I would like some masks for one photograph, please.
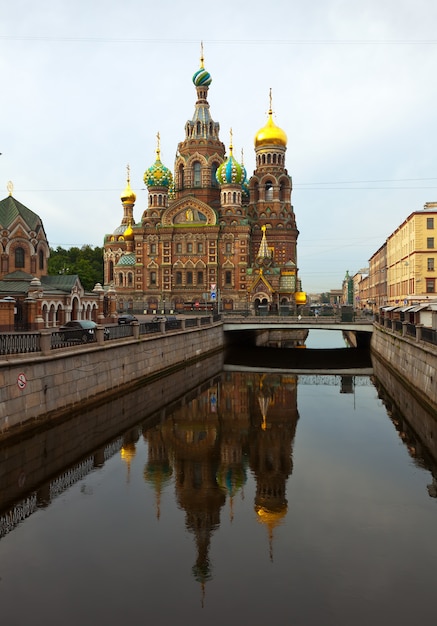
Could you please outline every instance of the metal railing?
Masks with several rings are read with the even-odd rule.
[[[194,328],[198,326],[205,326],[220,321],[221,315],[215,314],[201,317],[197,316],[183,319],[176,317],[161,321],[140,322],[135,324],[98,326],[94,334],[79,334],[75,331],[59,331],[59,329],[44,329],[46,339],[49,343],[49,350],[62,349],[85,344],[95,344],[98,340],[98,332],[103,332],[104,341],[121,340],[135,336],[135,327],[137,327],[138,336],[157,334],[164,332],[178,331],[184,328]],[[38,331],[25,333],[17,332],[0,333],[0,355],[14,355],[43,352],[42,333]]]

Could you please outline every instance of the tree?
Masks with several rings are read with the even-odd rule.
[[[55,249],[50,247],[50,255],[48,263],[48,275],[65,274],[77,274],[85,290],[91,291],[97,282],[103,284],[103,247],[93,247],[89,245],[84,245],[80,248],[76,247],[65,249],[59,246]]]

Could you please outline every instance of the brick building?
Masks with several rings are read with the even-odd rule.
[[[148,190],[148,203],[137,222],[134,218],[135,194],[131,189],[129,171],[126,188],[121,196],[123,212],[120,225],[104,238],[105,287],[112,286],[116,292],[118,310],[140,311],[201,309],[218,304],[221,311],[263,307],[276,310],[280,307],[292,309],[305,301],[298,278],[297,257],[298,232],[291,199],[292,181],[285,166],[287,135],[274,123],[271,94],[267,122],[255,135],[256,168],[249,179],[243,164],[234,157],[231,130],[228,155],[219,136],[219,124],[212,119],[208,98],[211,76],[205,68],[202,55],[199,69],[192,78],[197,96],[193,117],[185,123],[185,137],[177,146],[173,173],[161,162],[159,133],[157,137],[156,161],[145,171],[144,180]]]

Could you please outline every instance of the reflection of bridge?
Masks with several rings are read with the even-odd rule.
[[[373,333],[373,322],[366,319],[358,319],[354,321],[343,321],[339,318],[333,317],[303,317],[299,320],[297,317],[267,316],[241,316],[229,314],[225,314],[222,318],[224,331],[261,330],[273,329],[274,330],[289,329],[310,330],[315,329]]]

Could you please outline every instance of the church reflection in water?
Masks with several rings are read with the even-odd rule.
[[[192,574],[202,585],[211,578],[210,549],[211,537],[220,524],[220,513],[227,500],[232,517],[234,513],[233,502],[235,497],[244,487],[250,472],[256,484],[254,508],[257,518],[266,528],[272,559],[273,530],[287,514],[286,484],[293,467],[292,454],[298,416],[297,403],[297,375],[226,372],[212,385],[167,416],[160,424],[144,429],[142,435],[148,446],[148,459],[144,469],[144,479],[155,491],[156,515],[159,519],[161,496],[164,488],[173,482],[178,506],[184,511],[186,528],[194,536],[197,552]],[[136,447],[133,439],[138,431],[133,431],[125,438],[121,453],[129,466]]]

